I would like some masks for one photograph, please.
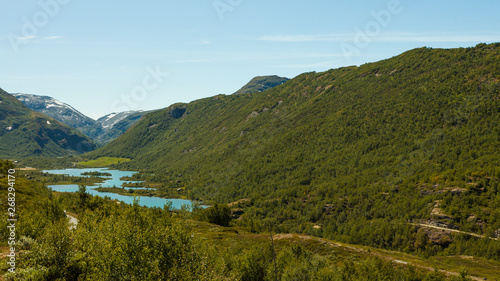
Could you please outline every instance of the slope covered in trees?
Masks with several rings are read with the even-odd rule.
[[[429,262],[410,256],[395,255],[391,252],[352,246],[306,236],[275,235],[273,248],[268,233],[256,235],[241,227],[222,227],[192,220],[197,216],[185,211],[173,211],[168,208],[143,208],[135,204],[131,206],[88,195],[82,187],[77,194],[51,192],[39,181],[27,179],[22,172],[13,172],[14,164],[0,159],[0,197],[7,198],[8,189],[12,187],[6,175],[15,176],[16,204],[16,220],[15,245],[6,246],[11,236],[7,214],[3,213],[0,225],[1,255],[2,264],[0,271],[6,280],[257,280],[294,280],[469,280],[463,270],[458,277],[459,268],[448,269],[449,265],[442,263],[438,266],[452,272],[429,270]],[[487,265],[498,267],[498,263],[486,262],[468,271],[478,276],[491,278],[496,271]],[[16,256],[15,273],[7,270],[12,267],[8,262],[11,247],[15,248]],[[8,209],[8,200],[0,200],[0,208]],[[473,264],[468,260],[458,259],[460,264]],[[405,264],[399,259],[408,260],[417,265]],[[452,265],[458,264],[452,259],[445,259]],[[276,268],[273,261],[274,252],[276,256]],[[447,273],[457,275],[446,278]],[[68,220],[67,215],[72,216],[72,221]],[[390,260],[399,260],[398,264]]]
[[[30,110],[14,97],[0,89],[0,157],[8,158],[17,157],[54,157],[72,154],[80,154],[93,150],[97,147],[92,140],[76,130],[54,119],[37,112]]]
[[[498,187],[500,172],[500,63],[500,44],[482,44],[472,48],[450,49],[415,49],[390,59],[357,67],[347,67],[320,73],[306,73],[270,90],[260,93],[213,97],[186,104],[178,104],[147,115],[131,129],[109,145],[89,154],[91,158],[101,156],[124,157],[134,159],[123,166],[161,174],[184,183],[189,196],[228,203],[242,198],[252,198],[253,205],[244,210],[240,223],[259,229],[258,222],[264,219],[272,219],[281,231],[303,232],[353,243],[430,254],[446,252],[476,255],[500,259],[500,246],[496,240],[470,240],[448,234],[437,239],[433,232],[411,223],[427,220],[450,225],[462,230],[493,237],[500,226],[500,198]]]

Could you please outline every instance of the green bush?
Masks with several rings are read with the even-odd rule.
[[[207,222],[223,226],[229,226],[229,224],[231,220],[231,211],[229,207],[227,206],[228,205],[215,203],[214,205],[206,209],[201,210],[201,218]]]

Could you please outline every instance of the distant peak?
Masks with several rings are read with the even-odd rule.
[[[246,85],[233,94],[248,94],[262,92],[280,85],[291,79],[274,75],[269,75],[267,76],[259,76],[255,77],[249,81]]]

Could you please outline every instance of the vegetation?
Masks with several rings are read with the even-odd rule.
[[[332,70],[322,73],[305,73],[277,87],[259,93],[212,97],[150,113],[109,145],[83,156],[89,166],[105,159],[122,168],[142,171],[133,179],[148,179],[149,183],[159,184],[158,191],[175,189],[192,198],[215,203],[205,210],[194,205],[192,212],[140,207],[137,202],[131,206],[88,195],[83,185],[76,194],[53,194],[40,182],[20,178],[18,182],[19,224],[16,228],[23,248],[19,258],[19,272],[5,276],[10,280],[276,280],[309,280],[471,280],[469,275],[492,280],[500,276],[500,150],[500,44],[481,44],[473,48],[447,50],[420,48],[381,62]],[[70,228],[62,210],[74,213],[79,220],[77,229]],[[0,220],[0,237],[7,238],[6,220]],[[6,197],[6,177],[0,179],[0,195]],[[6,208],[5,200],[0,200],[0,208]],[[272,234],[276,255],[270,242]],[[11,167],[6,161],[1,167]]]
[[[199,217],[203,220],[213,224],[216,224],[222,226],[229,226],[229,224],[231,220],[231,212],[230,208],[226,205],[223,205],[216,203],[213,206],[206,209],[200,209],[199,212]]]
[[[248,83],[236,92],[233,94],[248,94],[262,92],[280,85],[288,81],[290,79],[282,77],[280,77],[275,75],[273,76],[258,76],[254,78]]]
[[[179,104],[147,115],[131,129],[107,146],[85,155],[91,159],[98,157],[127,157],[133,161],[121,164],[122,168],[141,170],[181,182],[189,198],[228,203],[245,198],[251,199],[252,205],[242,208],[237,224],[259,232],[266,231],[262,221],[274,219],[277,232],[303,233],[344,242],[412,253],[427,257],[443,255],[468,255],[500,260],[500,242],[467,234],[439,230],[423,225],[434,224],[492,238],[500,233],[499,193],[500,163],[500,92],[499,69],[500,44],[481,44],[475,47],[448,50],[420,48],[381,62],[332,70],[322,73],[306,73],[270,90],[260,93],[213,97],[186,104]]]
[[[172,191],[170,192],[165,192],[159,191],[152,189],[148,189],[133,187],[120,187],[122,188],[116,187],[99,187],[93,189],[99,192],[108,192],[115,193],[121,195],[127,196],[156,197],[167,198],[171,199],[174,198],[187,199],[179,192]]]
[[[86,176],[101,177],[112,176],[112,174],[107,172],[102,172],[95,171],[91,172],[85,172],[80,174]]]
[[[110,188],[104,187],[94,189],[100,192],[109,192],[116,193],[122,195],[130,195],[136,194],[140,196],[149,196],[167,198],[176,198],[187,199],[185,189],[184,191],[183,185],[180,181],[178,182],[169,181],[165,182],[157,182],[151,181],[157,178],[156,176],[152,175],[145,176],[142,174],[135,174],[131,177],[124,177],[120,180],[129,181],[143,181],[141,182],[126,182],[122,184],[122,187],[114,187]]]
[[[17,167],[35,167],[38,169],[55,169],[74,168],[77,162],[82,160],[79,156],[68,156],[64,157],[34,157],[20,158],[16,164]]]
[[[111,167],[114,165],[129,161],[131,160],[127,158],[107,157],[99,157],[99,158],[87,161],[79,162],[77,165],[81,167]]]
[[[16,272],[3,275],[6,280],[274,280],[276,273],[279,280],[470,280],[465,273],[460,278],[458,268],[448,272],[427,270],[429,263],[416,257],[400,256],[371,248],[364,249],[323,239],[303,236],[274,235],[277,266],[275,272],[269,234],[253,234],[241,227],[223,227],[193,220],[198,215],[180,211],[173,212],[167,205],[164,209],[139,207],[138,200],[131,206],[88,195],[83,185],[76,194],[51,192],[38,182],[29,180],[20,174],[16,174],[16,189],[18,201],[18,222],[16,228],[18,256],[16,262]],[[7,241],[8,231],[5,220],[0,220],[0,231],[1,241]],[[77,228],[71,228],[64,211],[78,218]],[[8,183],[3,177],[0,181],[0,195],[5,199]],[[12,167],[11,163],[2,160],[0,173],[6,173],[6,168]],[[416,260],[415,266],[401,262],[409,259]],[[2,262],[2,271],[6,272],[7,264]],[[6,208],[6,203],[2,199],[0,208]],[[477,274],[478,266],[469,273]],[[495,275],[487,274],[482,276],[490,278]],[[500,264],[490,263],[497,268]],[[402,260],[394,263],[395,258]]]
[[[89,186],[92,185],[96,185],[99,183],[103,183],[104,179],[96,176],[86,177],[71,176],[63,174],[52,174],[44,172],[37,170],[28,170],[22,172],[27,178],[32,179],[45,184],[46,185],[63,185],[76,184]]]

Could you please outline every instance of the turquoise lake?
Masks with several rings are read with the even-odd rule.
[[[108,177],[103,177],[107,179],[96,186],[87,186],[87,193],[104,197],[106,196],[112,199],[116,199],[128,204],[133,204],[133,196],[125,196],[113,193],[96,191],[95,188],[102,187],[121,187],[123,183],[139,183],[139,188],[141,188],[141,181],[123,181],[119,178],[131,176],[138,172],[129,171],[111,170],[107,168],[86,168],[84,169],[74,169],[52,170],[45,170],[41,172],[52,174],[56,174],[83,177],[89,177],[80,174],[87,172],[104,172],[112,174]],[[163,208],[163,206],[169,202],[172,202],[172,207],[175,209],[180,209],[184,205],[192,206],[193,201],[182,199],[170,199],[155,197],[142,196],[140,199],[140,205],[148,207],[158,207]],[[76,192],[78,189],[78,185],[73,184],[71,185],[48,185],[52,190],[58,192]],[[127,187],[126,189],[131,189]]]

